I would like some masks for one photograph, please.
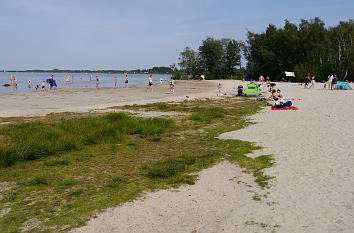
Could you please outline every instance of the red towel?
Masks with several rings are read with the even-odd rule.
[[[271,110],[298,110],[298,108],[294,106],[292,106],[288,108],[274,108],[272,105]]]

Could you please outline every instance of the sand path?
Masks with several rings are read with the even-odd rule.
[[[264,154],[273,154],[278,165],[266,170],[267,174],[276,176],[274,187],[268,190],[261,190],[255,185],[251,176],[243,173],[239,168],[226,162],[221,163],[199,173],[200,179],[194,186],[184,186],[176,190],[164,190],[146,194],[144,198],[110,209],[88,222],[87,226],[72,231],[75,232],[276,232],[354,232],[354,123],[353,119],[354,107],[354,91],[332,91],[316,89],[308,90],[292,84],[278,84],[288,98],[302,98],[293,102],[301,110],[297,111],[272,111],[268,108],[252,117],[259,123],[238,131],[224,133],[219,137],[253,141],[265,147],[263,151],[257,152],[253,156]],[[251,200],[255,192],[261,195],[262,201]]]

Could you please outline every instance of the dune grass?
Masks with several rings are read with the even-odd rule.
[[[0,209],[11,207],[11,211],[0,219],[0,232],[19,232],[22,227],[27,226],[29,232],[65,232],[74,227],[81,226],[91,217],[108,207],[115,206],[138,197],[144,191],[178,186],[182,184],[194,184],[197,178],[194,173],[226,159],[245,168],[246,172],[252,173],[260,187],[268,187],[269,178],[262,171],[274,163],[272,156],[263,156],[253,159],[245,155],[260,148],[251,143],[238,140],[221,140],[216,137],[221,133],[245,127],[250,124],[246,117],[260,109],[264,104],[251,99],[235,98],[215,100],[203,100],[135,106],[130,108],[154,111],[174,111],[188,113],[170,118],[142,118],[120,113],[88,116],[84,115],[54,114],[40,120],[25,122],[21,120],[16,124],[0,126],[1,144],[1,152],[9,157],[2,157],[2,168],[0,168],[0,184],[6,181],[12,184],[12,188],[1,193]]]

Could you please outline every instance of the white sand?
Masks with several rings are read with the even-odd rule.
[[[259,123],[242,130],[222,134],[220,138],[239,139],[256,142],[266,148],[262,151],[249,156],[273,154],[278,165],[266,170],[267,174],[276,176],[275,185],[269,190],[262,190],[257,187],[251,175],[243,173],[238,167],[225,162],[200,172],[200,180],[194,186],[184,186],[176,190],[164,190],[146,194],[144,198],[110,209],[89,221],[87,225],[72,232],[273,232],[311,232],[315,233],[330,232],[353,232],[354,224],[354,91],[332,91],[316,89],[304,89],[293,84],[277,84],[288,98],[302,98],[293,102],[295,106],[299,107],[299,111],[272,111],[268,108],[253,117]],[[171,97],[163,92],[135,94],[128,91],[124,94],[118,94],[117,90],[93,90],[81,93],[59,90],[65,94],[33,93],[3,95],[0,107],[0,116],[36,115],[64,111],[84,111],[116,105],[184,99],[187,94],[196,98],[216,96],[216,82],[190,84],[189,90]],[[224,91],[234,90],[239,83],[234,81],[223,81]],[[267,194],[267,198],[263,197],[261,202],[251,199],[255,192],[261,195]],[[52,96],[53,102],[36,95],[45,97]],[[200,89],[197,85],[206,85]],[[280,224],[280,228],[273,227]]]

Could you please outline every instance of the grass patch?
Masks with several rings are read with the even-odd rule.
[[[275,163],[273,157],[270,155],[263,155],[255,158],[251,158],[246,156],[242,156],[232,157],[231,160],[232,162],[236,163],[242,167],[246,169],[246,171],[253,174],[256,179],[255,180],[255,181],[260,187],[265,188],[269,188],[269,181],[274,178],[268,175],[264,174],[264,169],[273,166]]]
[[[67,160],[52,160],[44,162],[44,165],[49,166],[53,166],[68,165],[69,163],[69,161]]]
[[[261,201],[261,196],[257,193],[255,193],[252,198],[252,200],[259,201]]]
[[[78,181],[71,179],[67,179],[69,180],[65,180],[58,184],[61,186],[67,186],[65,187],[73,186],[79,183],[78,182]]]
[[[221,98],[214,100],[202,100],[184,101],[180,103],[162,103],[125,107],[132,109],[142,109],[150,111],[173,111],[187,113],[169,118],[141,118],[124,113],[104,114],[53,114],[37,119],[16,120],[14,124],[0,126],[0,135],[4,136],[0,142],[0,182],[8,181],[16,184],[12,189],[4,192],[0,204],[0,208],[11,208],[10,212],[0,219],[0,232],[17,232],[26,221],[36,218],[41,222],[32,232],[57,232],[65,226],[64,233],[74,227],[83,225],[92,215],[109,207],[115,206],[138,197],[144,191],[178,186],[182,184],[194,184],[197,178],[193,173],[209,167],[224,159],[239,165],[254,176],[260,186],[267,187],[267,177],[262,171],[274,163],[271,156],[264,156],[254,159],[249,158],[244,155],[260,148],[251,143],[238,140],[220,140],[216,138],[221,133],[242,128],[250,124],[246,118],[260,109],[263,104],[248,98]]]
[[[139,134],[144,137],[154,137],[164,132],[167,128],[171,128],[173,124],[172,120],[162,118],[146,119],[134,117],[124,113],[111,113],[106,115],[93,117],[79,117],[71,119],[65,119],[58,122],[44,121],[34,121],[8,125],[0,128],[0,135],[6,135],[7,141],[4,145],[0,145],[0,166],[5,167],[13,165],[16,161],[32,160],[84,148],[84,146],[103,143],[115,143],[121,141],[124,134]],[[46,166],[54,166],[59,165],[64,161],[48,161]]]
[[[42,176],[37,176],[31,179],[28,183],[30,185],[48,185],[48,180],[46,176],[40,175]]]

